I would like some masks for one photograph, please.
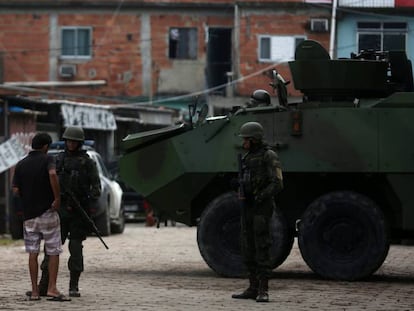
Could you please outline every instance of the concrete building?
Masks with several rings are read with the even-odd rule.
[[[345,58],[350,57],[350,54],[369,49],[380,51],[395,50],[405,50],[409,59],[414,59],[414,40],[411,34],[411,30],[414,26],[414,2],[407,0],[379,0],[361,1],[339,0],[338,7],[336,11],[337,20],[336,45],[335,58]]]
[[[3,51],[2,80],[6,86],[45,87],[63,92],[111,98],[145,96],[150,103],[156,97],[201,92],[208,89],[208,95],[249,96],[253,89],[268,88],[268,78],[263,75],[263,71],[277,64],[284,75],[289,75],[286,61],[293,59],[295,45],[304,39],[315,39],[327,46],[329,42],[329,20],[331,13],[331,4],[306,3],[302,0],[244,1],[217,0],[213,1],[201,0],[191,1],[181,0],[169,1],[139,0],[120,1],[108,0],[94,1],[86,0],[81,2],[64,0],[29,1],[0,1],[0,40]],[[230,88],[223,87],[229,81],[237,81]],[[326,27],[314,27],[321,22],[328,22]],[[54,82],[47,87],[44,82]],[[293,86],[288,89],[294,94]]]

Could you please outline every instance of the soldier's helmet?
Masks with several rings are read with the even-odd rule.
[[[75,141],[84,142],[85,138],[83,129],[80,127],[72,126],[70,126],[66,128],[62,136],[63,139],[66,140],[71,140]]]
[[[252,105],[252,106],[256,106],[261,105],[270,106],[271,104],[271,99],[270,95],[266,90],[258,89],[259,90],[255,90],[251,96],[250,101]]]
[[[245,123],[241,126],[239,136],[245,138],[254,138],[254,139],[259,141],[263,140],[264,132],[263,128],[261,124],[257,122],[248,122],[246,123]]]

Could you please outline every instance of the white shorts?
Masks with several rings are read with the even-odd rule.
[[[60,224],[60,220],[59,216],[57,212],[50,209],[44,213],[40,216],[35,218],[24,221],[24,236],[25,246],[26,252],[31,253],[40,253],[40,244],[43,237],[44,240],[45,250],[46,254],[51,255],[59,255],[62,251],[61,233]]]

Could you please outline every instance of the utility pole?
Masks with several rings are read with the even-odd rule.
[[[4,195],[5,217],[5,231],[6,233],[10,233],[10,221],[11,217],[10,200],[10,172],[8,168],[4,173]],[[4,103],[3,107],[4,119],[4,143],[9,137],[9,117],[8,119],[9,111],[9,105],[7,100],[5,100]]]
[[[329,54],[331,59],[335,59],[333,58],[336,57],[334,50],[336,38],[336,18],[337,4],[338,0],[333,0],[332,5],[331,25],[330,39]]]

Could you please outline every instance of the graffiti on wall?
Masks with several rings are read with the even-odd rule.
[[[112,112],[107,109],[98,108],[87,106],[64,104],[61,105],[61,110],[64,122],[64,127],[73,126],[77,126],[87,129],[116,130],[116,123],[115,118]]]

